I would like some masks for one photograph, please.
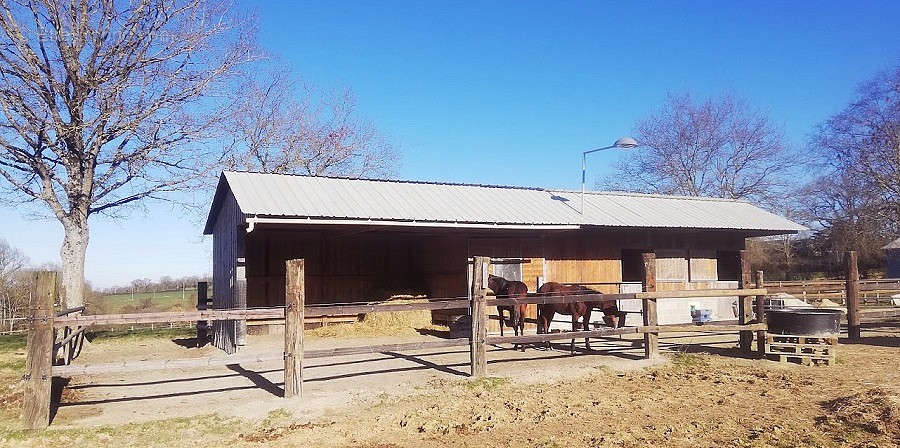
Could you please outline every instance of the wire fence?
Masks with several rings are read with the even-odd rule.
[[[8,318],[0,319],[0,335],[24,333],[27,331],[27,317],[12,317]]]

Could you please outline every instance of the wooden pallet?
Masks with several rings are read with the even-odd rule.
[[[828,366],[833,365],[836,361],[836,356],[821,356],[795,355],[781,354],[777,356],[778,361],[783,363],[794,362],[804,365],[824,365]]]
[[[798,362],[804,365],[819,364],[832,365],[836,359],[837,336],[816,337],[789,335],[767,334],[765,352],[768,357],[774,358],[782,362]]]
[[[783,343],[806,344],[813,344],[838,345],[838,335],[817,337],[809,336],[783,335],[768,333],[766,335],[767,343]]]

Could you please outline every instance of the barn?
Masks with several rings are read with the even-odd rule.
[[[882,247],[884,248],[886,260],[886,277],[891,278],[900,278],[900,238],[899,238]]]
[[[400,294],[437,298],[466,297],[471,255],[491,256],[494,274],[525,282],[533,292],[544,282],[580,283],[605,293],[640,291],[641,252],[654,251],[657,257],[657,290],[699,289],[736,287],[740,274],[738,251],[744,249],[745,238],[798,232],[806,228],[742,200],[606,192],[587,192],[582,208],[580,192],[525,187],[253,173],[228,171],[221,174],[203,234],[213,235],[214,308],[274,307],[284,303],[285,259],[305,258],[307,304],[383,301]],[[690,321],[689,306],[710,309],[716,319],[734,318],[733,297],[692,302],[678,301],[659,309],[660,324]],[[246,328],[239,322],[217,322],[214,344],[230,352],[243,343]],[[639,304],[621,303],[621,309],[639,309]]]

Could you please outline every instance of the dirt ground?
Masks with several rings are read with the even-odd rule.
[[[184,371],[147,372],[72,378],[65,388],[50,429],[40,434],[19,431],[15,414],[20,404],[20,383],[0,361],[0,394],[0,446],[171,446],[185,441],[236,446],[346,446],[369,447],[418,446],[538,446],[628,447],[645,446],[848,446],[871,447],[900,446],[900,323],[865,329],[863,344],[840,342],[837,365],[812,367],[739,357],[734,335],[677,334],[663,339],[664,359],[653,363],[641,359],[642,350],[636,340],[615,338],[592,341],[593,351],[569,357],[568,345],[522,353],[503,347],[490,347],[487,379],[468,379],[468,347],[307,360],[303,398],[286,400],[280,396],[283,378],[279,362]],[[121,360],[224,356],[211,347],[189,349],[190,339],[160,338],[96,339],[75,362],[85,364]],[[422,339],[435,336],[409,335],[387,338],[316,338],[306,341],[309,349]],[[266,351],[280,348],[282,335],[251,337],[248,350]],[[18,348],[0,360],[15,358]]]

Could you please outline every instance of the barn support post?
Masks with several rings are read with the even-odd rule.
[[[642,254],[642,290],[645,292],[656,292],[656,256],[654,252],[646,252]],[[658,326],[657,305],[657,299],[642,299],[642,306],[643,322],[645,326]],[[651,359],[659,357],[659,332],[644,332],[644,350],[646,359]]]
[[[848,328],[848,336],[850,340],[859,340],[861,336],[859,308],[859,275],[857,257],[856,251],[847,251],[845,255],[846,274],[845,281],[846,301]]]
[[[289,398],[302,396],[302,388],[303,382],[302,377],[303,343],[305,300],[305,272],[304,259],[286,260],[285,317],[284,377],[284,397]]]
[[[739,289],[743,289],[750,288],[752,284],[752,279],[749,256],[749,251],[742,249],[739,253],[739,261],[741,273]],[[738,319],[740,325],[746,325],[752,322],[753,304],[753,296],[740,296],[738,299]],[[753,333],[752,331],[743,330],[739,332],[739,343],[741,351],[747,353],[751,352]]]
[[[490,257],[476,256],[473,263],[471,301],[470,309],[471,323],[470,350],[471,377],[483,377],[486,373],[486,341],[487,331],[486,288]]]
[[[766,323],[765,308],[765,296],[756,296],[755,308],[756,320],[757,323]],[[756,335],[757,339],[757,349],[761,357],[765,357],[766,334],[766,330],[759,330]],[[761,270],[756,271],[756,276],[755,280],[756,288],[760,289],[764,288],[764,272]]]
[[[196,309],[199,311],[203,311],[207,310],[208,290],[208,282],[197,282],[197,302]],[[202,347],[207,339],[208,325],[207,321],[201,320],[196,322],[196,326],[197,334],[196,338],[197,348]]]
[[[54,316],[53,306],[56,295],[56,272],[41,271],[33,273],[33,279],[27,338],[26,371],[24,377],[25,383],[23,401],[23,424],[26,429],[44,429],[49,425],[50,415],[54,342],[53,324]]]
[[[245,258],[239,257],[235,271],[234,291],[235,297],[235,309],[247,309],[247,284],[246,275]],[[246,319],[235,320],[235,344],[238,346],[244,346],[247,342],[247,323]]]

